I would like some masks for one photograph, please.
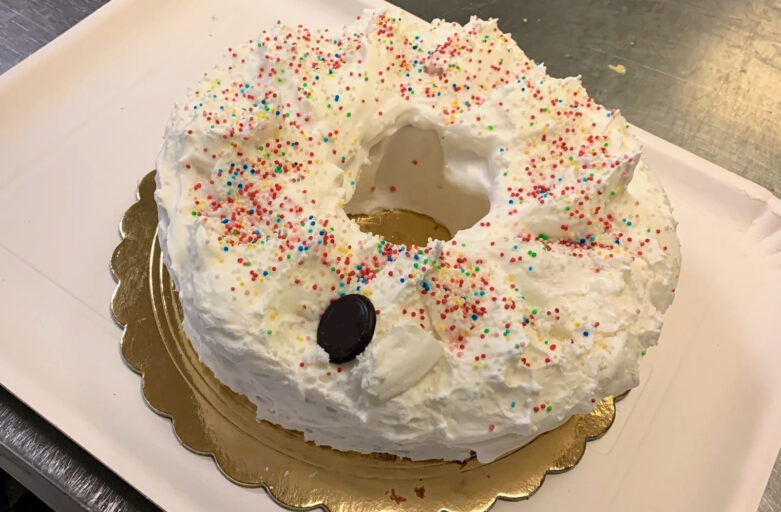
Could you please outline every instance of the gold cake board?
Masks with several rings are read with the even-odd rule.
[[[142,392],[152,410],[171,419],[176,434],[183,445],[196,453],[212,456],[221,472],[238,485],[263,486],[277,503],[290,508],[312,508],[320,505],[333,512],[406,511],[431,511],[474,512],[488,510],[497,499],[517,500],[529,497],[540,487],[547,473],[561,472],[573,467],[582,457],[587,441],[601,437],[613,423],[615,408],[612,396],[601,401],[590,414],[577,415],[561,426],[536,438],[533,442],[486,465],[473,458],[461,463],[436,460],[414,462],[389,456],[343,452],[306,442],[301,434],[256,419],[256,407],[247,398],[228,389],[199,360],[182,328],[182,309],[162,258],[157,238],[157,209],[154,200],[154,172],[148,173],[139,184],[138,201],[128,209],[121,222],[122,241],[114,252],[110,265],[118,284],[112,300],[112,312],[124,329],[120,351],[129,366],[142,375]],[[357,220],[366,228],[370,219]]]

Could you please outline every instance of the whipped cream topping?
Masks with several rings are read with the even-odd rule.
[[[430,25],[399,10],[368,11],[343,32],[279,26],[234,49],[217,69],[208,73],[171,116],[157,167],[160,245],[184,307],[184,328],[200,358],[222,382],[257,404],[257,417],[304,433],[306,438],[337,449],[389,453],[416,459],[465,459],[473,452],[486,462],[565,422],[572,414],[590,411],[598,400],[638,385],[638,359],[659,339],[663,313],[672,300],[681,260],[673,215],[661,185],[640,159],[641,149],[619,113],[594,103],[576,77],[553,79],[490,20],[473,19],[464,26],[436,20]],[[377,310],[375,338],[355,361],[334,366],[315,340],[319,317],[330,302],[349,292],[367,295]],[[360,230],[346,212],[370,213],[382,208],[405,208],[430,215],[453,231],[452,241],[430,240],[426,246],[397,245]]]

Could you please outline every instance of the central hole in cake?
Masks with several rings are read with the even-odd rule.
[[[429,237],[447,241],[458,231],[471,227],[489,212],[490,204],[487,192],[490,181],[487,162],[462,141],[444,139],[437,131],[406,125],[371,148],[368,162],[360,170],[354,195],[344,207],[345,212],[365,230],[379,235],[394,243],[425,245]]]

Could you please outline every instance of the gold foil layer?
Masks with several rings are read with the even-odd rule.
[[[362,230],[380,236],[389,242],[395,244],[399,244],[425,246],[430,238],[441,240],[450,240],[452,236],[448,229],[427,215],[406,210],[399,209],[397,210],[386,210],[371,214],[353,214],[347,215],[359,225]]]
[[[537,438],[531,443],[486,465],[473,458],[461,463],[436,460],[414,462],[389,456],[336,451],[304,441],[302,435],[256,419],[256,408],[247,398],[228,389],[200,361],[182,329],[182,308],[162,259],[157,237],[157,211],[153,196],[155,188],[154,171],[146,175],[139,185],[138,200],[125,214],[120,225],[123,239],[112,256],[111,267],[118,284],[111,302],[115,319],[124,327],[120,349],[127,364],[142,375],[143,393],[152,410],[171,419],[180,443],[197,453],[212,456],[222,473],[237,484],[264,487],[280,505],[292,508],[324,507],[333,512],[406,511],[430,511],[475,512],[488,510],[497,499],[517,500],[529,497],[541,485],[547,473],[564,471],[574,466],[584,453],[586,441],[602,436],[612,424],[615,411],[613,398],[602,399],[591,413],[575,416],[562,426]],[[364,223],[364,229],[379,230],[376,226]]]

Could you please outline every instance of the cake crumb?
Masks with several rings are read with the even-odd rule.
[[[395,489],[391,487],[390,494],[390,499],[392,500],[397,504],[407,501],[405,497],[396,494]]]
[[[626,68],[624,65],[620,64],[616,65],[610,64],[607,66],[613,71],[618,74],[622,75],[626,74]]]

